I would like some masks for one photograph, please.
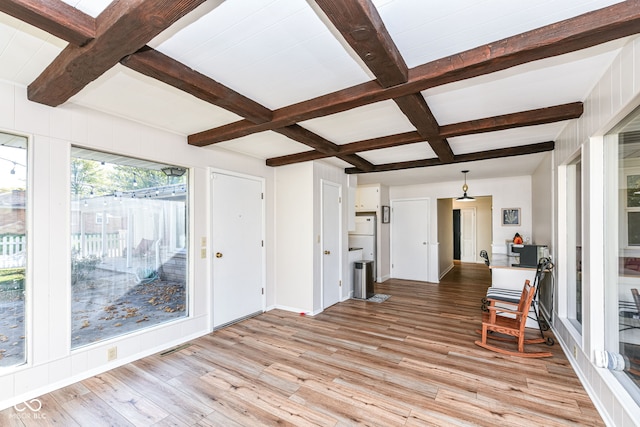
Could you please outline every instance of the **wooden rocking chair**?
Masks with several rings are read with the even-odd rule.
[[[512,309],[507,309],[495,306],[495,301],[489,301],[488,312],[483,313],[482,331],[478,331],[482,336],[482,340],[476,340],[475,344],[489,350],[508,355],[534,358],[549,357],[553,356],[551,352],[525,352],[524,345],[529,344],[544,343],[546,339],[542,338],[525,339],[525,329],[527,317],[535,294],[535,288],[531,285],[529,280],[526,279],[519,302],[513,305],[518,308]],[[518,351],[510,350],[492,345],[486,342],[488,338],[503,341],[516,342],[518,347]],[[507,317],[503,314],[508,314],[514,317]],[[500,301],[502,305],[506,301]]]

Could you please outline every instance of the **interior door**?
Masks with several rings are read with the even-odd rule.
[[[213,278],[213,327],[217,328],[241,319],[264,311],[264,300],[263,291],[264,285],[263,210],[263,181],[258,178],[217,173],[212,173],[212,235],[211,239]]]
[[[322,180],[322,289],[322,307],[326,308],[340,301],[340,271],[341,249],[340,251],[341,217],[340,187],[336,184]]]
[[[429,199],[413,199],[407,200],[392,201],[391,224],[391,273],[393,278],[424,281],[428,281],[429,274],[429,234],[428,230],[429,224]]]
[[[476,209],[473,208],[460,209],[461,215],[461,219],[460,223],[461,229],[461,256],[460,260],[463,262],[475,262],[477,258],[476,257]]]

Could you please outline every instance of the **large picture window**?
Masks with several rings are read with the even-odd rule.
[[[188,171],[183,168],[73,147],[71,163],[71,197],[72,201],[71,224],[72,347],[75,348],[187,316],[187,267]]]
[[[27,251],[27,141],[25,137],[0,132],[0,368],[26,363],[25,293],[25,287]]]
[[[605,157],[607,184],[605,194],[606,232],[605,287],[607,331],[607,351],[621,354],[624,360],[624,368],[615,374],[640,402],[640,296],[638,292],[640,288],[640,111],[636,111],[605,137]]]

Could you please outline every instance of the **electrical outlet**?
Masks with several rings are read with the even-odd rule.
[[[577,346],[575,345],[573,345],[573,355],[574,359],[577,359]]]
[[[112,347],[107,349],[107,360],[110,361],[115,360],[117,357],[117,347]]]

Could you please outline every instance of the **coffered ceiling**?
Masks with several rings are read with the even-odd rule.
[[[0,79],[26,85],[30,100],[53,106],[72,103],[126,117],[186,136],[185,143],[207,148],[219,147],[257,157],[273,167],[321,158],[359,175],[360,183],[379,182],[395,185],[460,179],[460,169],[470,169],[469,179],[531,174],[568,121],[582,115],[584,100],[624,43],[640,31],[640,1],[518,0],[164,0],[7,0],[0,2]]]

